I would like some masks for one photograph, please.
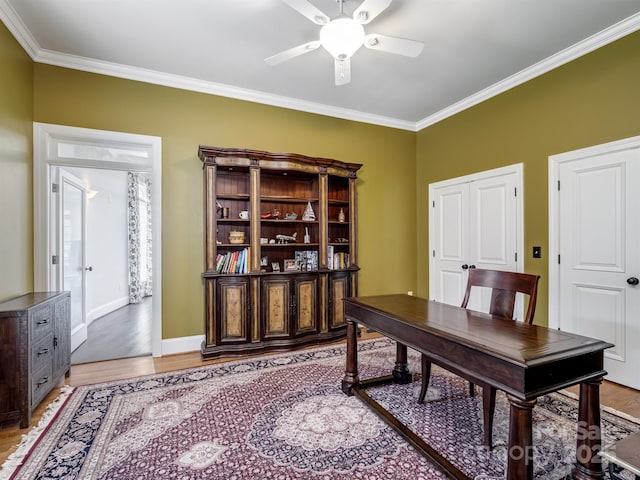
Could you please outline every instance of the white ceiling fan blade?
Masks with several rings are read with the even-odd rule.
[[[285,3],[306,17],[313,22],[319,25],[324,25],[330,22],[330,18],[320,10],[306,0],[281,0]]]
[[[267,64],[273,66],[303,54],[317,49],[320,45],[320,41],[313,41],[292,48],[279,53],[269,57],[264,60]]]
[[[364,0],[360,6],[353,12],[353,19],[363,24],[367,24],[375,18],[391,4],[392,0]]]
[[[419,55],[424,47],[424,43],[422,42],[377,34],[370,34],[366,36],[363,44],[366,48],[402,55],[411,57],[415,57]]]
[[[350,58],[348,58],[343,60],[335,59],[335,82],[336,86],[343,85],[349,83],[351,79]]]

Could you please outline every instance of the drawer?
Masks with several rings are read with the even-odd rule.
[[[31,353],[31,372],[38,372],[47,364],[51,365],[53,361],[53,335],[49,335],[32,344]]]
[[[53,387],[52,364],[50,362],[48,365],[43,366],[43,368],[33,374],[31,378],[31,391],[32,395],[31,400],[31,408],[36,407],[49,392]]]
[[[53,312],[49,305],[44,305],[34,309],[32,312],[30,330],[31,328],[31,339],[34,343],[38,343],[40,340],[53,332]]]

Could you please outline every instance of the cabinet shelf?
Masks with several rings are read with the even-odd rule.
[[[267,196],[261,196],[260,199],[261,202],[273,202],[296,203],[302,203],[306,204],[307,202],[316,203],[320,200],[317,198],[303,198],[287,196],[275,196],[269,195]]]
[[[261,223],[266,224],[281,224],[292,223],[307,224],[311,225],[320,223],[316,220],[301,220],[297,219],[293,220],[279,219],[261,219]]]
[[[318,247],[320,243],[288,243],[284,244],[272,243],[268,243],[266,244],[261,244],[260,247],[265,248],[286,248],[297,247],[295,248],[303,247],[307,248],[308,247]]]
[[[221,193],[216,196],[220,200],[249,200],[251,196],[247,193],[231,193],[227,194],[225,193]]]

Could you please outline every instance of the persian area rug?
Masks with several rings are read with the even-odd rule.
[[[209,365],[192,369],[76,388],[24,458],[9,460],[0,474],[1,479],[95,479],[264,480],[314,479],[323,480],[407,480],[444,478],[443,474],[419,454],[357,398],[343,395],[339,387],[345,370],[345,347],[341,345]],[[498,396],[494,429],[494,448],[490,452],[482,446],[482,414],[481,395],[470,398],[466,381],[434,366],[426,405],[416,404],[420,378],[410,385],[389,385],[367,391],[472,479],[504,478],[508,424],[508,403],[503,394]],[[541,397],[534,410],[535,478],[559,479],[569,471],[575,457],[577,401],[569,396],[557,394]],[[360,341],[358,357],[361,379],[390,373],[395,361],[395,345],[387,339]],[[606,445],[640,429],[639,421],[609,412],[602,412],[603,440]],[[410,370],[420,371],[420,356],[415,352],[409,351]]]

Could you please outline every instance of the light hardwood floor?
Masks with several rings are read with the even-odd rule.
[[[221,362],[228,359],[211,360],[203,362],[199,351],[156,358],[147,356],[84,364],[72,366],[70,376],[66,380],[67,385],[76,386],[129,378],[149,374],[160,373]],[[601,404],[640,419],[640,391],[635,390],[605,381],[600,390]],[[23,434],[27,433],[28,429],[21,430],[17,423],[0,427],[0,466],[13,451],[19,443]],[[32,425],[37,425],[47,405],[59,395],[59,388],[54,388],[51,392],[34,412],[32,419]],[[578,387],[571,387],[570,391],[578,394]],[[374,335],[364,333],[363,337],[369,337]]]

